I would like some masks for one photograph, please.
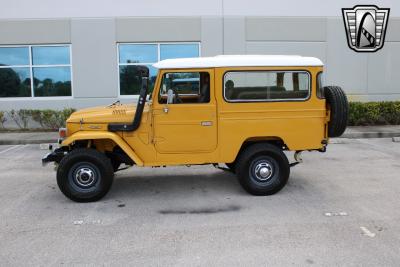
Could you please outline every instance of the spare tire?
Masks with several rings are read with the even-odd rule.
[[[324,92],[327,104],[329,105],[330,111],[330,120],[328,124],[328,137],[337,137],[341,136],[344,132],[346,128],[348,120],[348,110],[349,112],[348,101],[345,92],[341,88],[337,86],[324,86]]]

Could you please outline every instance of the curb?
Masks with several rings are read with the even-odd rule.
[[[352,133],[345,133],[341,136],[339,138],[357,139],[376,138],[387,138],[400,137],[400,132],[354,132]]]
[[[19,145],[36,144],[48,143],[50,144],[57,143],[57,140],[51,139],[44,139],[40,140],[0,140],[0,145]]]

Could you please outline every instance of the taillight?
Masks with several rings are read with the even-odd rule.
[[[67,129],[65,128],[59,128],[59,138],[61,139],[65,139],[67,136]]]

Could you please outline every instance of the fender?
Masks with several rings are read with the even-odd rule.
[[[130,146],[118,135],[115,133],[104,131],[79,131],[66,138],[61,144],[61,146],[68,146],[72,143],[79,140],[83,140],[104,139],[109,139],[115,142],[130,158],[134,161],[136,165],[140,166],[144,166],[143,162]]]

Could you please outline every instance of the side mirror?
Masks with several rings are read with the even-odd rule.
[[[172,104],[173,102],[174,97],[174,93],[172,89],[168,89],[167,94],[167,104]]]

